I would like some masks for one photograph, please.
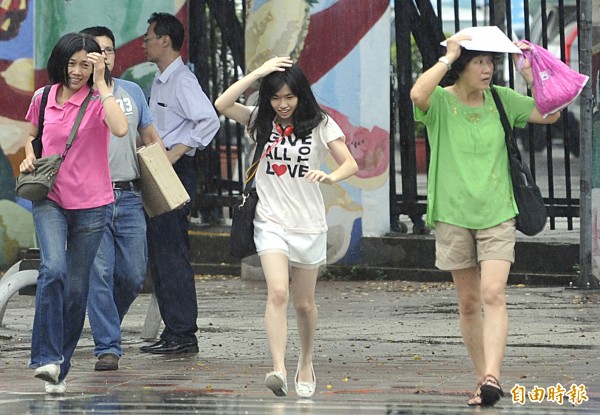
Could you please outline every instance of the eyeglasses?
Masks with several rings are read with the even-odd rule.
[[[157,35],[153,37],[144,36],[143,41],[144,44],[146,44],[152,39],[158,39],[166,35]]]
[[[105,55],[110,55],[115,54],[115,48],[111,47],[107,47],[103,49],[101,49],[101,52],[107,54]]]

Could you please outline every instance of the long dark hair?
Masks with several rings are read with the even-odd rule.
[[[67,33],[61,37],[54,47],[48,60],[47,67],[48,76],[51,83],[60,83],[68,87],[68,64],[71,57],[76,53],[83,50],[88,53],[93,52],[102,53],[100,47],[93,37],[87,34],[81,33]],[[112,83],[112,77],[109,69],[106,66],[104,77],[106,82],[109,87]],[[87,82],[88,86],[93,87],[93,71]]]
[[[298,99],[298,104],[292,116],[292,124],[294,128],[295,135],[301,139],[305,138],[325,117],[326,113],[319,105],[310,87],[310,84],[303,71],[295,64],[283,71],[279,71],[273,72],[263,78],[259,89],[258,98],[257,112],[256,117],[249,127],[250,135],[256,137],[258,141],[267,140],[272,130],[272,123],[276,115],[270,101],[284,85],[288,85],[291,91]]]

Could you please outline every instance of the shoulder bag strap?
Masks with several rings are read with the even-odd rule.
[[[65,150],[63,153],[62,158],[64,159],[67,153],[71,147],[74,139],[76,135],[78,129],[86,110],[92,95],[93,95],[93,90],[91,87],[89,92],[82,104],[80,108],[76,119],[72,128],[69,136],[67,141]]]
[[[38,130],[37,137],[42,137],[44,123],[45,109],[51,87],[51,85],[46,85],[43,90],[41,102],[40,107],[38,123]]]
[[[505,132],[505,140],[507,148],[509,155],[509,163],[511,160],[512,156],[516,157],[520,162],[522,160],[519,148],[513,140],[512,137],[512,129],[510,125],[504,108],[501,100],[495,87],[491,85],[490,89],[498,111],[500,116],[501,121]]]
[[[248,178],[245,185],[244,192],[249,192],[252,187],[254,180],[257,168],[258,168],[258,161],[260,160],[264,146],[265,146],[266,142],[260,143],[257,140],[257,143],[250,169],[252,169],[248,173]]]
[[[266,144],[266,141],[262,144],[258,144],[255,151],[252,164],[247,171],[248,178],[246,180],[246,185],[244,191],[249,191],[252,186],[260,160],[271,152],[282,140],[286,136],[282,134],[279,138],[268,147],[263,155],[262,150]]]

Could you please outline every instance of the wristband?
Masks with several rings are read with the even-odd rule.
[[[115,96],[111,93],[110,93],[106,95],[101,98],[101,104],[103,105],[106,100],[107,99],[111,97],[113,97]]]

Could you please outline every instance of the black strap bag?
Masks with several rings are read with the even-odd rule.
[[[47,102],[48,96],[52,85],[46,85],[43,90],[40,108],[38,124],[38,131],[36,136],[31,143],[37,160],[42,157],[42,151],[43,147],[42,143],[42,139],[44,124],[44,119],[45,109]]]
[[[255,215],[256,208],[259,198],[256,190],[253,186],[254,180],[261,154],[265,144],[259,142],[256,147],[252,163],[248,171],[248,177],[243,191],[232,207],[232,222],[230,234],[230,255],[237,259],[241,259],[256,254],[256,248],[254,240],[254,226],[253,222]]]
[[[494,87],[492,85],[491,90],[505,133],[505,139],[507,148],[510,167],[510,171],[515,201],[519,210],[519,214],[516,218],[516,229],[528,236],[533,236],[539,233],[545,228],[547,220],[547,213],[543,197],[539,188],[536,184],[531,173],[528,165],[523,161],[516,142],[513,136],[511,128],[500,98]]]

